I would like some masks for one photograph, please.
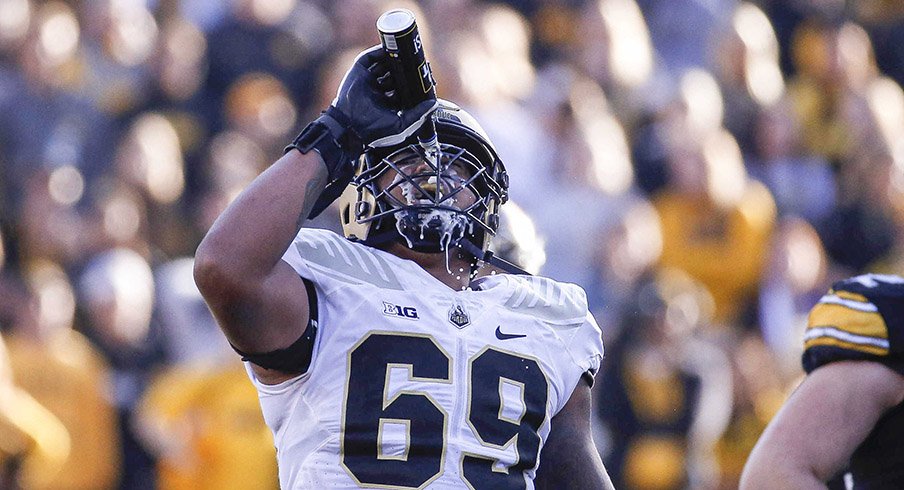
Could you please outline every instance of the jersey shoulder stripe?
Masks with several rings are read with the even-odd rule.
[[[302,228],[284,258],[287,262],[298,270],[297,265],[301,265],[341,283],[354,284],[370,284],[384,289],[403,290],[401,282],[393,267],[376,251],[364,245],[352,242],[328,230]]]
[[[808,320],[808,326],[803,338],[804,344],[803,362],[805,371],[809,372],[827,363],[844,360],[871,360],[892,366],[900,364],[902,337],[904,333],[901,310],[904,305],[904,281],[894,276],[863,275],[837,282],[829,292],[811,309]]]
[[[582,323],[587,315],[588,309],[586,295],[581,287],[573,284],[558,282],[547,278],[531,276],[507,276],[511,282],[511,293],[503,303],[505,308],[509,310],[529,314],[551,323],[569,324]]]
[[[889,344],[888,340],[851,334],[845,331],[830,327],[814,327],[808,329],[804,336],[805,344],[805,348],[823,345],[828,346],[832,346],[854,350],[858,350],[867,353],[879,356],[886,356],[889,352]]]
[[[805,342],[811,342],[818,339],[822,336],[836,337],[846,341],[868,345],[876,345],[875,341],[879,341],[885,346],[887,355],[888,339],[888,328],[882,316],[875,305],[863,298],[863,300],[848,299],[843,295],[832,292],[821,298],[815,307],[811,310],[808,321],[808,328],[805,334]]]
[[[820,304],[837,304],[854,310],[866,312],[878,312],[878,308],[868,300],[865,296],[847,291],[836,291],[823,296],[819,301]]]

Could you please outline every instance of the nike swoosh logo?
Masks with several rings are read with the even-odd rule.
[[[506,334],[501,331],[501,326],[497,326],[495,333],[496,338],[502,340],[506,340],[526,337],[526,334]]]

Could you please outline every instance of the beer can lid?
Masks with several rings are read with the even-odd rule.
[[[415,16],[410,10],[400,8],[387,11],[380,16],[377,21],[377,27],[380,32],[391,34],[397,34],[410,28],[415,24]]]

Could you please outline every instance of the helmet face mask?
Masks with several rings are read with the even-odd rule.
[[[387,149],[371,149],[365,152],[355,178],[340,200],[340,213],[346,237],[374,244],[401,239],[412,250],[431,253],[447,251],[465,238],[484,250],[498,226],[497,210],[507,199],[507,174],[493,147],[477,123],[466,113],[453,104],[443,100],[434,117],[440,148],[438,165],[434,165],[424,149],[415,141]]]

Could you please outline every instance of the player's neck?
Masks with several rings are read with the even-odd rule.
[[[463,253],[457,248],[450,251],[447,258],[446,252],[434,253],[428,253],[415,251],[397,242],[392,242],[386,246],[385,250],[401,258],[414,261],[430,274],[442,283],[455,290],[465,289],[470,284],[470,257]]]

